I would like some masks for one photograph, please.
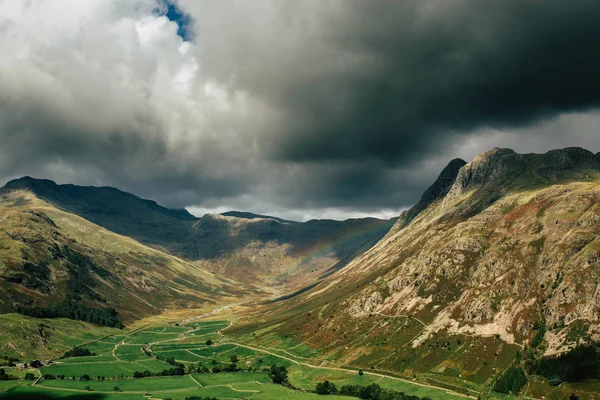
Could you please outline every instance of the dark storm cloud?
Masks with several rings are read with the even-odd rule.
[[[299,218],[368,214],[389,214],[414,203],[451,158],[469,158],[494,146],[512,146],[521,151],[544,151],[554,146],[581,145],[600,151],[598,133],[600,92],[600,9],[595,1],[474,0],[340,1],[308,0],[300,2],[247,1],[151,0],[40,0],[32,3],[4,0],[0,21],[0,175],[4,180],[26,174],[74,183],[112,185],[175,207],[196,206],[198,210],[214,210],[226,207]]]
[[[290,49],[281,49],[265,61],[269,75],[254,70],[258,77],[247,72],[247,84],[280,108],[286,115],[273,138],[271,153],[275,158],[295,161],[318,160],[360,160],[366,157],[402,165],[413,163],[473,129],[488,126],[500,128],[528,125],[560,113],[593,108],[600,103],[600,10],[596,1],[525,1],[521,0],[433,1],[413,1],[393,2],[383,1],[344,1],[320,18],[317,33],[307,33],[310,39]],[[269,86],[267,80],[276,81],[275,89]]]

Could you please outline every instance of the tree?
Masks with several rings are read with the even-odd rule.
[[[282,384],[287,383],[287,371],[285,367],[286,366],[282,366],[272,365],[269,371],[269,375],[273,382],[274,383],[278,384]]]
[[[323,395],[332,394],[336,394],[338,391],[335,385],[335,384],[329,382],[329,381],[325,380],[324,382],[317,383],[316,387],[315,389],[317,393]]]
[[[566,382],[579,382],[588,379],[600,379],[600,347],[596,344],[589,344],[587,345],[579,345],[568,352],[554,357],[544,357],[537,360],[530,365],[528,372],[534,374],[540,375],[550,379],[557,377]]]
[[[114,392],[120,392],[121,390],[118,386],[114,386],[113,389]]]
[[[230,358],[230,361],[233,363],[237,363],[239,360],[237,356],[236,355],[232,355]]]
[[[30,366],[33,368],[39,368],[43,365],[42,364],[39,360],[33,360],[32,362],[31,360]]]
[[[66,352],[63,356],[63,358],[89,356],[96,355],[92,353],[87,349],[79,347],[78,348],[77,346]]]
[[[25,374],[25,380],[35,380],[35,375],[33,373],[29,372]]]
[[[213,341],[209,339],[205,342],[206,346],[211,346],[213,343]]]
[[[494,386],[494,390],[500,393],[517,395],[526,384],[527,380],[526,376],[522,368],[520,367],[511,366],[496,382]]]
[[[92,391],[92,388],[88,385],[87,387],[86,385],[84,389],[87,391]]]
[[[363,370],[361,369],[359,369],[358,374],[359,376],[363,376],[364,374]]]

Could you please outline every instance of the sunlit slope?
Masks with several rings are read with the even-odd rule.
[[[66,351],[74,346],[93,341],[108,335],[123,334],[121,330],[113,328],[103,327],[84,322],[65,319],[38,319],[16,314],[0,314],[0,355],[6,357],[28,362],[35,359],[42,360],[52,359],[63,355]]]
[[[287,301],[269,305],[262,314],[253,317],[252,322],[231,332],[241,334],[261,329],[257,340],[272,344],[286,336],[320,351],[324,357],[353,365],[400,372],[408,376],[434,374],[451,380],[461,378],[478,384],[491,383],[496,375],[514,361],[517,350],[534,347],[532,358],[567,350],[580,340],[599,339],[600,323],[600,164],[598,156],[581,149],[565,149],[542,154],[519,155],[510,150],[494,149],[461,168],[448,191],[430,203],[407,223],[403,221],[387,237],[347,266],[312,289]],[[532,347],[535,335],[540,336]]]
[[[179,308],[217,302],[225,296],[233,295],[233,289],[228,283],[200,267],[141,244],[133,239],[116,234],[100,227],[78,216],[62,211],[24,190],[3,191],[0,201],[0,310],[11,311],[20,306],[40,305],[46,306],[71,298],[94,308],[110,306],[116,308],[122,320],[129,321],[148,315],[159,313],[166,308]]]

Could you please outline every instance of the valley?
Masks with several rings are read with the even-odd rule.
[[[600,388],[600,279],[598,254],[600,231],[600,156],[576,147],[539,154],[518,154],[508,149],[493,149],[468,162],[453,159],[413,208],[390,220],[373,219],[292,221],[238,211],[196,217],[183,210],[172,210],[113,188],[82,187],[26,177],[9,182],[0,192],[0,365],[9,379],[0,381],[0,399],[25,398],[154,399],[255,399],[304,398],[425,399],[596,398]]]
[[[23,398],[48,395],[53,398],[84,393],[98,394],[107,399],[160,398],[184,399],[193,395],[205,397],[229,398],[248,397],[260,399],[278,398],[282,396],[301,399],[315,399],[320,396],[313,393],[315,380],[327,379],[341,388],[344,384],[366,386],[375,382],[382,387],[411,395],[436,399],[459,399],[467,396],[430,385],[416,383],[397,377],[369,371],[359,374],[357,369],[335,365],[320,359],[315,351],[305,346],[274,348],[256,344],[254,340],[229,336],[221,332],[232,325],[231,320],[218,319],[216,311],[211,317],[189,318],[189,322],[175,322],[164,326],[148,324],[128,333],[115,333],[76,346],[90,351],[93,355],[56,359],[48,366],[22,371],[34,373],[37,379],[28,386],[19,381],[4,386],[5,394],[0,393],[0,398]],[[271,365],[285,366],[287,370],[290,388],[275,384],[271,381],[268,370]],[[183,371],[172,376],[134,377],[138,374],[159,374],[174,364],[182,365]],[[345,398],[332,395],[332,400]],[[227,372],[233,364],[235,372]],[[15,370],[8,369],[9,375]]]

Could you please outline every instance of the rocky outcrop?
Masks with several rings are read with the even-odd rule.
[[[467,164],[464,160],[458,158],[451,161],[442,171],[436,180],[424,193],[417,204],[402,214],[389,233],[392,234],[404,228],[425,209],[434,202],[440,199],[444,198],[453,185],[461,168]]]

